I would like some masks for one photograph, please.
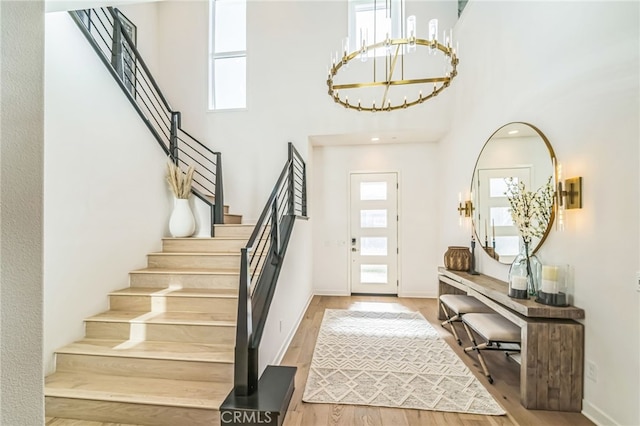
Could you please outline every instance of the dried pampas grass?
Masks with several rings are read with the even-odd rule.
[[[194,171],[194,167],[192,166],[188,167],[186,174],[176,165],[173,162],[169,161],[167,165],[167,179],[170,188],[176,198],[183,199],[188,199],[190,195]]]

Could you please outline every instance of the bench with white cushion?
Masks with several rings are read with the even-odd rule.
[[[446,321],[442,322],[442,326],[450,325],[451,331],[460,346],[461,342],[454,325],[454,322],[460,322],[463,315],[470,313],[492,313],[493,310],[473,296],[454,294],[442,294],[439,298],[442,309],[447,319]]]
[[[521,334],[521,330],[518,326],[502,316],[496,313],[468,313],[463,316],[461,320],[466,331],[472,343],[472,346],[465,348],[464,352],[476,351],[485,376],[488,378],[489,383],[494,383],[481,352],[483,350],[502,350],[509,355],[509,352],[520,352]],[[486,342],[477,344],[474,335],[471,331],[472,330]]]

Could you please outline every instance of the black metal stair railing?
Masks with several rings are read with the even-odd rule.
[[[224,223],[223,203],[222,162],[220,152],[213,151],[181,128],[181,113],[173,110],[158,85],[136,47],[134,27],[126,17],[116,8],[101,8],[71,11],[70,14],[123,91],[163,150],[175,164],[184,169],[194,166],[192,193],[211,208],[212,236],[214,231],[214,224]]]
[[[286,163],[245,248],[241,248],[241,265],[237,320],[233,394],[241,396],[251,395],[256,391],[258,383],[258,352],[269,309],[296,217],[307,218],[306,177],[306,164],[294,146],[290,142],[288,146],[289,155]]]

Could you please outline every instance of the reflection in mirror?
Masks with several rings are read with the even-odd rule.
[[[506,125],[497,130],[485,144],[477,160],[471,184],[471,197],[473,205],[472,221],[478,241],[488,255],[501,263],[510,264],[519,252],[522,241],[509,213],[509,203],[505,195],[507,188],[506,179],[513,178],[515,182],[523,182],[528,190],[535,190],[545,185],[551,175],[555,184],[555,155],[551,146],[545,136],[535,127],[526,123],[514,122]],[[537,250],[547,236],[554,220],[553,215],[544,235],[540,238],[534,238],[531,245],[533,253]]]

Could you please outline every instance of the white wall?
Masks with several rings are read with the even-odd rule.
[[[44,240],[45,308],[45,331],[44,348],[46,373],[53,370],[53,350],[84,336],[83,319],[108,309],[107,292],[128,286],[128,271],[146,266],[146,253],[160,250],[161,238],[166,232],[172,199],[164,178],[166,159],[163,152],[105,67],[66,12],[46,14],[45,97],[45,225]]]
[[[293,337],[311,299],[313,295],[311,291],[311,278],[308,273],[311,268],[311,224],[307,221],[297,218],[294,228],[273,299],[269,315],[266,323],[259,354],[259,367],[261,372],[269,364],[279,364],[287,349],[290,342]]]
[[[583,412],[600,424],[639,425],[640,421],[638,402],[640,398],[639,317],[639,295],[636,291],[635,271],[639,270],[639,196],[638,176],[639,138],[639,3],[633,2],[476,2],[468,4],[457,27],[461,48],[460,74],[452,89],[455,113],[451,131],[440,146],[449,167],[443,169],[440,221],[443,230],[440,251],[455,243],[468,244],[468,235],[457,227],[456,194],[468,188],[476,158],[486,140],[497,128],[510,121],[525,121],[536,125],[548,138],[562,164],[565,177],[584,176],[584,209],[566,212],[565,232],[552,231],[539,253],[542,262],[570,264],[574,271],[575,305],[585,309],[585,360],[597,366],[597,381],[585,380]],[[479,270],[505,280],[509,266],[492,261],[483,253],[478,253]]]
[[[440,182],[438,178],[439,161],[437,145],[433,143],[412,143],[412,144],[353,146],[314,146],[312,154],[314,164],[311,191],[313,210],[313,286],[317,294],[350,295],[349,276],[349,173],[354,172],[399,172],[399,192],[398,203],[400,220],[399,225],[399,295],[407,297],[425,296],[434,297],[437,293],[436,269],[442,260],[437,248],[439,229],[437,222],[437,200]]]
[[[3,1],[0,5],[0,171],[0,291],[0,424],[7,425],[31,424],[44,424],[42,360],[43,296],[42,282],[43,214],[43,155],[44,135],[43,78],[44,24],[42,20],[44,5],[42,1],[23,2]]]

